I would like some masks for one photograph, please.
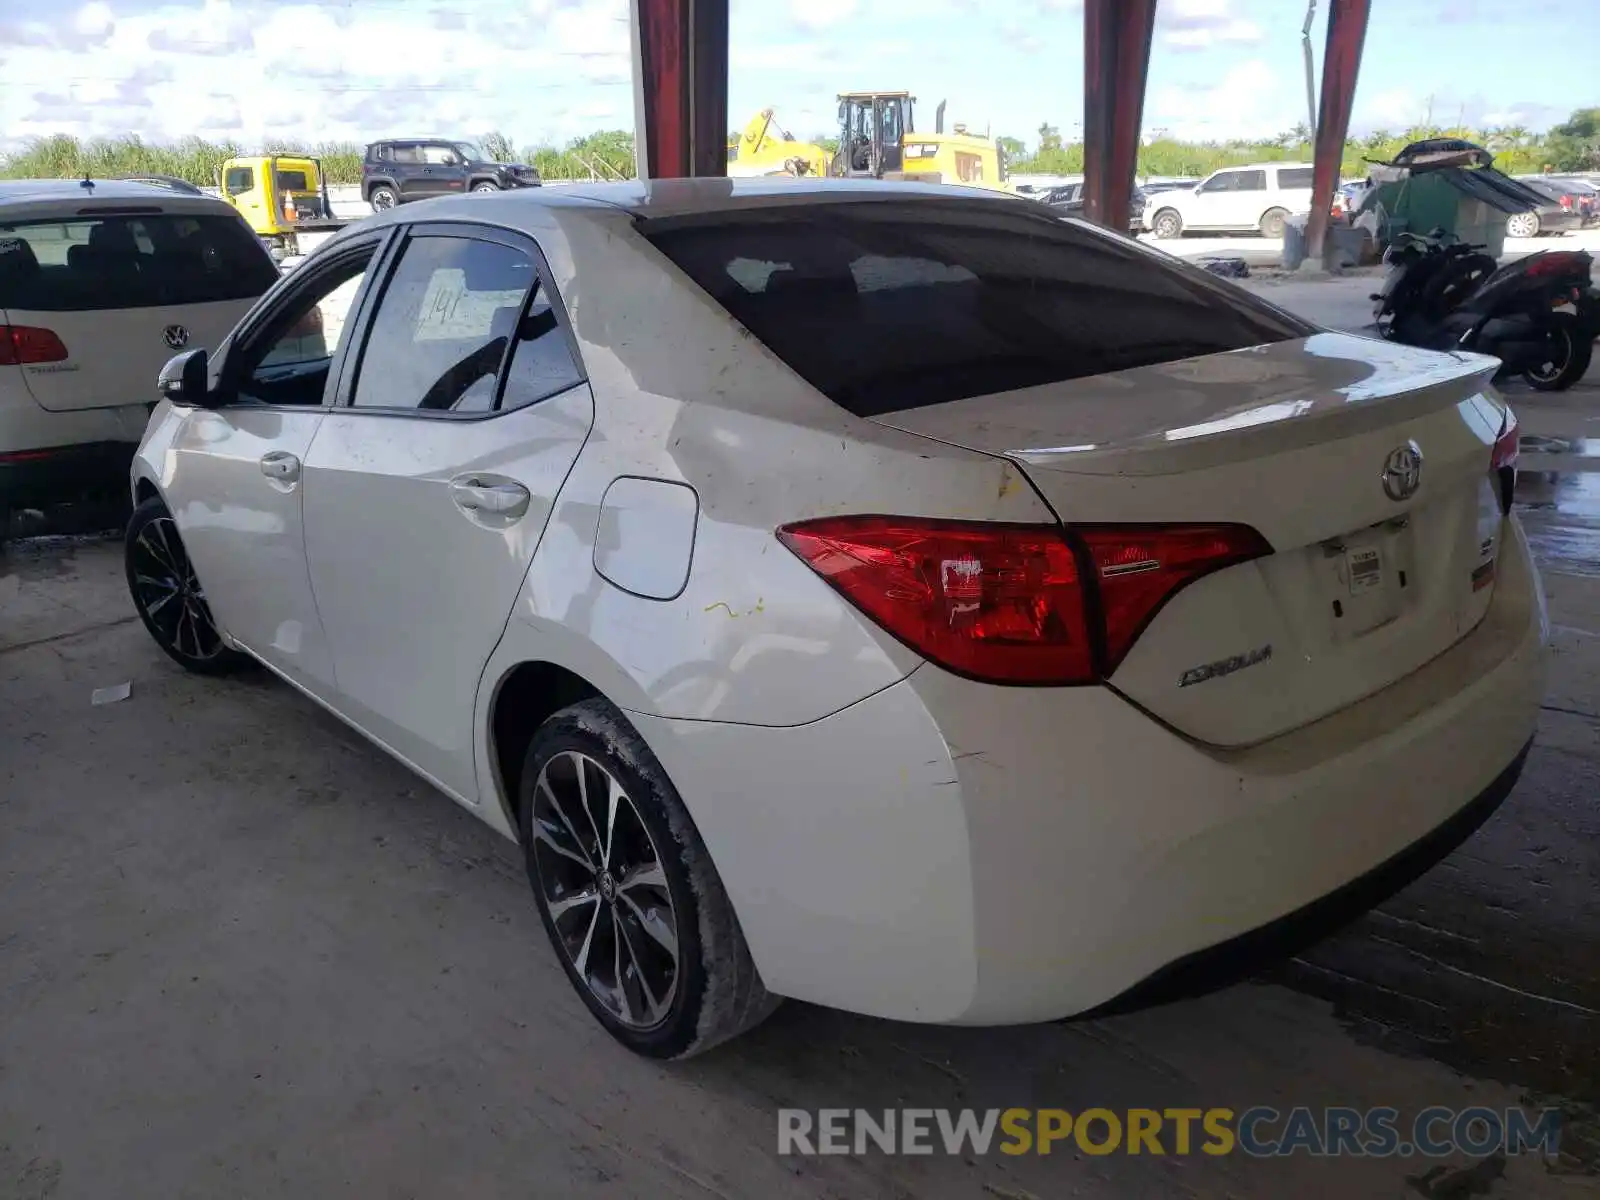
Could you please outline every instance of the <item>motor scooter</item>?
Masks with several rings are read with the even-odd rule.
[[[1467,245],[1437,230],[1427,238],[1403,233],[1384,255],[1390,269],[1382,290],[1374,296],[1377,328],[1383,337],[1405,344],[1439,350],[1466,350],[1492,355],[1503,361],[1497,379],[1518,373],[1537,391],[1559,391],[1570,387],[1587,373],[1596,338],[1600,336],[1600,296],[1591,279],[1592,257],[1584,251],[1544,251],[1498,267],[1482,246]]]

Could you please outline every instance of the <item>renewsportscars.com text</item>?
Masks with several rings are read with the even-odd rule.
[[[1474,1155],[1538,1153],[1553,1158],[1559,1151],[1560,1112],[1553,1109],[1531,1115],[1519,1109],[1427,1107],[1405,1121],[1397,1108],[1295,1107],[1287,1111],[1261,1105],[1237,1112],[1228,1108],[1104,1109],[898,1109],[779,1109],[778,1118],[779,1155],[862,1155],[872,1152],[903,1155],[964,1154],[1048,1155],[1055,1149],[1087,1154],[1288,1156],[1443,1157],[1459,1153]]]

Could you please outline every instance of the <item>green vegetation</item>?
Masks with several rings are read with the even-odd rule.
[[[216,168],[227,158],[260,154],[309,155],[320,159],[331,185],[359,183],[364,146],[351,143],[305,143],[272,138],[259,147],[189,138],[173,143],[150,143],[135,135],[82,141],[63,134],[34,140],[16,153],[0,156],[0,178],[78,178],[86,175],[102,178],[140,174],[172,175],[202,186],[214,186]],[[634,140],[627,131],[601,131],[560,146],[525,147],[518,156],[508,136],[493,132],[478,139],[487,153],[498,161],[520,160],[535,165],[546,179],[614,179],[631,177],[634,172]]]
[[[104,177],[145,173],[171,174],[205,186],[214,185],[216,168],[224,159],[256,153],[307,154],[321,158],[331,184],[358,183],[363,147],[349,143],[307,144],[273,139],[258,149],[192,138],[165,144],[147,142],[134,135],[85,141],[58,135],[36,140],[17,153],[0,157],[0,178],[41,178]],[[1542,136],[1517,126],[1478,130],[1419,126],[1400,133],[1381,131],[1346,143],[1343,168],[1345,176],[1363,176],[1367,159],[1390,160],[1405,144],[1427,137],[1456,135],[1485,146],[1497,155],[1496,166],[1510,174],[1539,173],[1547,166],[1559,172],[1600,170],[1600,108],[1575,110],[1570,119]],[[1188,142],[1159,137],[1140,148],[1138,170],[1141,175],[1198,177],[1224,166],[1275,160],[1309,161],[1312,153],[1308,131],[1303,124],[1270,141]],[[600,131],[559,146],[529,146],[517,153],[510,137],[496,131],[477,139],[498,162],[519,158],[536,166],[546,179],[620,179],[634,174],[634,141],[631,132]],[[1031,151],[1019,138],[1001,138],[1013,172],[1069,175],[1083,173],[1083,145],[1063,142],[1058,127],[1043,123]],[[818,139],[831,148],[834,138]]]
[[[1557,172],[1600,170],[1600,109],[1575,110],[1569,121],[1540,136],[1520,126],[1479,129],[1420,126],[1401,132],[1379,130],[1366,137],[1346,141],[1342,169],[1343,177],[1365,176],[1367,160],[1389,161],[1408,143],[1432,137],[1460,137],[1486,147],[1496,156],[1495,166],[1508,174],[1535,174],[1549,166]],[[1200,177],[1222,167],[1261,161],[1312,161],[1311,133],[1303,123],[1270,141],[1187,142],[1159,137],[1140,147],[1137,171],[1142,176]],[[1022,144],[1015,138],[1001,138],[1008,149],[1010,170],[1023,174],[1075,175],[1083,173],[1083,145],[1063,143],[1057,126],[1041,124],[1032,153],[1013,153]]]

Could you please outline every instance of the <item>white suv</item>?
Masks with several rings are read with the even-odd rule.
[[[215,346],[279,276],[270,256],[235,211],[219,200],[133,182],[49,180],[0,182],[0,541],[6,536],[12,509],[47,505],[100,491],[119,496],[148,417],[150,388],[164,362],[184,346]]]
[[[1218,170],[1193,189],[1167,191],[1151,198],[1144,215],[1145,226],[1161,239],[1176,238],[1187,230],[1240,232],[1258,230],[1267,238],[1282,238],[1288,215],[1309,211],[1311,205],[1313,168],[1310,164],[1264,163]]]

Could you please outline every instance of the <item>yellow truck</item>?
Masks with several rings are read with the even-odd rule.
[[[236,208],[268,247],[275,260],[301,257],[349,222],[334,216],[320,159],[291,156],[264,156],[228,159],[217,170],[217,182],[223,198]]]

